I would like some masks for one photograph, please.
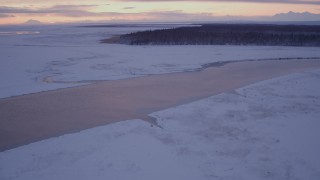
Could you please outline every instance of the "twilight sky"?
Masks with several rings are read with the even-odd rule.
[[[286,13],[290,11],[297,12],[308,12],[316,14],[320,14],[320,0],[242,0],[238,1],[234,0],[46,0],[0,0],[0,24],[14,24],[23,23],[31,19],[40,21],[44,23],[71,22],[100,21],[110,21],[114,22],[127,21],[167,21],[224,20],[236,19],[244,16],[249,19],[265,16],[272,16],[279,13]]]

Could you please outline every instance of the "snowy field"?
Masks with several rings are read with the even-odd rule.
[[[100,180],[110,179],[115,180],[155,180],[159,179],[182,180],[252,180],[263,179],[282,180],[286,179],[303,180],[320,180],[320,144],[318,139],[320,135],[320,69],[285,76],[265,81],[191,103],[150,114],[157,119],[158,127],[137,119],[125,121],[41,141],[9,150],[0,153],[0,180],[45,180],[70,179],[85,180],[89,179]],[[234,46],[134,46],[99,44],[99,40],[113,35],[158,27],[112,28],[85,28],[66,26],[41,26],[37,27],[0,27],[0,73],[0,98],[80,85],[98,80],[113,80],[146,75],[196,70],[206,63],[235,60],[284,58],[303,58],[320,57],[320,49],[311,47],[276,47]]]
[[[250,180],[265,179],[282,180],[286,179],[315,180],[320,179],[320,144],[318,139],[320,135],[319,129],[320,125],[320,71],[315,71],[295,74],[254,84],[234,91],[225,93],[192,103],[151,114],[156,118],[161,127],[157,127],[140,120],[131,120],[91,129],[77,133],[49,139],[0,153],[0,180],[25,180],[88,179],[154,180],[161,179],[207,180],[211,179],[232,180]]]
[[[146,75],[151,74],[157,74],[186,71],[191,71],[200,68],[203,64],[221,61],[256,59],[283,58],[299,58],[320,57],[320,53],[319,48],[305,47],[267,47],[245,46],[136,46],[118,45],[100,44],[99,40],[119,34],[148,29],[163,28],[162,26],[150,27],[130,27],[88,28],[72,26],[36,26],[32,27],[24,26],[0,27],[0,57],[1,63],[0,70],[1,74],[0,79],[0,98],[13,96],[79,85],[82,83],[98,80],[113,80]]]

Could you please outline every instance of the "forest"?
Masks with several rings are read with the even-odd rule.
[[[260,24],[204,24],[199,26],[189,27],[183,27],[167,29],[143,31],[122,35],[117,38],[117,43],[132,45],[255,45],[278,46],[320,46],[320,26],[304,25],[282,25]],[[101,42],[111,42],[106,39]]]

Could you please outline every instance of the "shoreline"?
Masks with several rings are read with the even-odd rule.
[[[121,35],[119,38],[111,38],[100,41],[104,43],[116,42],[121,44],[134,45],[246,45],[269,46],[295,46],[318,47],[320,46],[319,42],[320,34],[319,35],[320,26],[312,26],[300,25],[301,26],[290,25],[254,24],[200,24],[200,26],[194,27],[182,27],[167,29],[148,30],[135,32]]]
[[[320,68],[320,60],[299,60],[263,61],[255,61],[233,62],[227,63],[222,66],[206,67],[197,71],[155,75],[125,79],[121,80],[98,82],[86,85],[25,95],[2,99],[0,99],[0,152],[13,148],[41,140],[98,126],[131,119],[139,119],[152,122],[152,118],[148,114],[154,112],[201,99],[232,90],[257,82],[293,73]]]
[[[24,94],[14,95],[0,98],[0,102],[2,100],[9,99],[17,97],[31,95],[35,94],[48,92],[62,90],[71,88],[75,88],[79,87],[86,86],[98,83],[108,82],[112,81],[127,80],[144,77],[149,76],[154,76],[172,74],[186,73],[193,72],[197,72],[202,71],[208,68],[218,68],[226,65],[232,63],[250,62],[269,61],[284,61],[299,60],[303,61],[312,60],[320,60],[320,57],[296,57],[290,58],[292,57],[278,58],[273,58],[253,59],[231,60],[213,62],[211,63],[206,63],[202,65],[201,66],[201,67],[190,70],[183,71],[177,72],[172,72],[157,74],[137,74],[140,76],[125,77],[127,78],[112,80],[88,80],[68,81],[54,80],[54,76],[46,76],[39,79],[39,81],[50,84],[50,83],[65,84],[75,84],[74,86],[58,88],[59,89],[42,90],[44,91],[35,92]]]

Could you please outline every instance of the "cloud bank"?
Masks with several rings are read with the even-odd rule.
[[[214,21],[235,21],[239,20],[260,21],[320,21],[320,14],[308,13],[309,12],[299,13],[295,13],[293,12],[278,14],[274,16],[233,16],[225,15],[217,16],[210,12],[196,13],[192,13],[180,10],[156,11],[149,11],[139,12],[129,11],[137,8],[132,6],[126,6],[121,9],[126,11],[116,12],[111,11],[107,12],[100,12],[94,11],[98,5],[93,4],[91,5],[57,5],[50,7],[37,8],[31,7],[18,7],[0,6],[0,18],[3,20],[18,17],[22,17],[40,19],[44,22],[49,20],[43,19],[40,17],[60,17],[63,19],[69,18],[68,21],[86,21],[84,20],[93,21],[140,21],[175,22]],[[135,1],[146,2],[147,0],[120,0],[123,1]],[[282,2],[292,3],[298,1],[283,0]],[[147,1],[160,1],[167,2],[171,0],[149,0]],[[246,2],[259,2],[252,0],[242,0]],[[279,2],[281,1],[271,0],[267,2]],[[189,1],[187,0],[175,0],[178,1]],[[208,0],[199,0],[202,1],[210,1]],[[258,1],[262,3],[266,1]],[[302,1],[306,3],[310,1]],[[237,2],[232,0],[230,2]]]
[[[96,7],[96,5],[59,5],[48,8],[35,8],[37,9],[29,8],[20,8],[12,7],[0,6],[0,14],[58,14],[64,16],[71,17],[94,16],[97,14],[89,11],[92,7]]]
[[[316,5],[320,5],[320,1],[316,0],[118,0],[116,1],[129,2],[168,2],[184,2],[182,1],[189,2],[222,2],[226,3],[231,2],[238,2],[257,3],[270,3],[289,4],[305,4]]]
[[[0,12],[0,18],[5,18],[12,17],[16,17],[14,15],[8,14],[1,14]]]

